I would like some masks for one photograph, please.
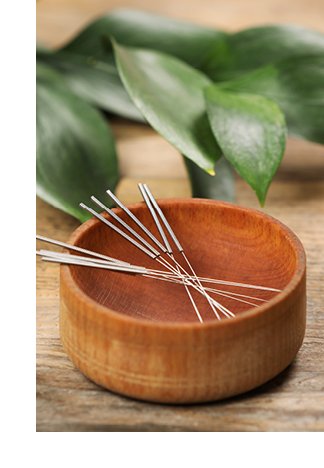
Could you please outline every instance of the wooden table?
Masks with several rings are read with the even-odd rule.
[[[308,256],[308,320],[305,341],[294,363],[278,377],[262,387],[245,395],[218,403],[189,406],[171,406],[143,403],[115,395],[93,384],[76,369],[65,354],[60,343],[58,325],[59,303],[59,267],[37,261],[37,431],[324,431],[324,425],[324,158],[324,147],[290,139],[284,160],[270,189],[265,211],[287,224],[302,240]],[[323,22],[324,6],[321,0],[276,0],[259,2],[255,0],[237,2],[195,1],[180,2],[166,1],[152,5],[149,1],[133,2],[110,1],[108,8],[106,0],[81,2],[73,0],[38,2],[38,39],[48,45],[58,45],[93,17],[114,6],[140,6],[205,24],[231,29],[272,21],[295,22],[324,30]],[[116,119],[112,124],[117,140],[123,178],[118,189],[118,194],[124,202],[129,203],[139,199],[135,182],[149,182],[158,197],[190,196],[190,190],[181,158],[173,148],[149,128]],[[78,224],[76,220],[37,199],[37,233],[65,240]],[[258,207],[254,194],[241,179],[237,179],[238,203],[245,206]]]

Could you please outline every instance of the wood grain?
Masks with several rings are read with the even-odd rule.
[[[255,284],[280,290],[280,294],[268,291],[251,291],[241,287],[221,286],[222,290],[252,295],[269,301],[256,307],[223,296],[211,295],[237,316],[229,321],[221,314],[222,320],[218,320],[203,296],[192,290],[193,297],[204,322],[199,322],[183,287],[138,276],[121,274],[106,270],[62,265],[60,279],[60,335],[63,346],[72,361],[90,379],[110,390],[142,400],[164,403],[193,403],[219,400],[251,390],[273,378],[291,363],[302,343],[305,331],[306,311],[305,255],[302,245],[293,233],[282,224],[261,212],[222,202],[198,199],[171,199],[158,201],[160,206],[177,235],[195,270],[200,276]],[[97,219],[92,219],[78,228],[72,235],[70,242],[80,247],[150,268],[160,267],[153,259],[148,257]],[[158,233],[151,216],[144,203],[130,205],[131,212],[157,237]],[[129,222],[127,215],[119,208],[114,210],[119,217]],[[180,254],[175,252],[175,258],[185,266]],[[113,223],[113,218],[105,213],[106,218]],[[158,257],[170,260],[165,254]]]
[[[37,262],[37,431],[324,431],[324,316],[323,311],[324,287],[324,147],[291,139],[283,162],[270,189],[265,211],[287,224],[300,238],[306,248],[308,269],[308,318],[304,343],[293,364],[279,376],[264,386],[241,397],[236,397],[220,403],[188,406],[172,406],[143,403],[115,395],[97,386],[84,377],[73,365],[64,352],[60,343],[58,325],[59,313],[59,269],[55,266]],[[118,194],[126,204],[141,200],[136,188],[136,181],[148,182],[158,197],[190,196],[189,184],[185,177],[181,157],[161,138],[151,130],[115,119],[114,130],[117,136],[124,177],[119,187]],[[153,4],[147,1],[127,2],[128,6],[151,9],[203,23],[234,29],[264,22],[294,22],[324,31],[323,21],[324,7],[322,0],[274,1],[219,2],[215,1],[191,2],[166,2]],[[108,2],[104,1],[82,2],[74,0],[44,0],[37,3],[39,40],[45,44],[54,45],[61,43],[95,15],[116,5],[126,5],[120,1]],[[37,232],[66,241],[78,222],[37,199]],[[238,201],[240,205],[258,208],[254,194],[242,180],[237,180]]]

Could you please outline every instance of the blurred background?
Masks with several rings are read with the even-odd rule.
[[[233,31],[241,28],[268,23],[293,23],[316,29],[324,32],[324,2],[319,0],[189,0],[125,1],[121,0],[38,0],[37,5],[37,38],[48,46],[59,46],[69,39],[84,25],[96,17],[115,8],[136,8],[168,15],[176,18],[195,22],[205,25]]]
[[[50,48],[60,47],[94,19],[116,8],[136,8],[167,15],[171,17],[230,31],[234,31],[251,26],[275,23],[295,24],[316,29],[324,33],[324,0],[214,0],[142,1],[104,0],[38,0],[37,5],[37,39],[38,43]],[[158,135],[151,128],[115,117],[109,119],[115,134],[122,178],[117,191],[126,203],[140,200],[135,181],[146,181],[151,185],[157,196],[190,196],[190,186],[181,156],[165,139]],[[303,163],[306,153],[313,156],[310,165],[317,167],[322,165],[322,148],[310,142],[289,140],[285,159],[279,171],[284,174],[287,160],[290,170],[300,174],[298,167]],[[241,179],[237,179],[237,201],[248,206],[259,206],[254,194]],[[270,204],[275,192],[274,187],[278,174],[269,192],[266,209]],[[44,208],[43,203],[38,201],[40,210]]]

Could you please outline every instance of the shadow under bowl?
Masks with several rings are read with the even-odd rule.
[[[306,319],[305,254],[300,241],[288,228],[273,218],[255,210],[244,208],[227,203],[195,199],[173,199],[158,202],[182,245],[196,273],[201,276],[280,289],[279,293],[222,285],[211,285],[223,291],[213,297],[235,314],[235,318],[218,320],[203,296],[196,292],[191,293],[205,322],[200,324],[183,285],[143,277],[80,266],[61,266],[61,297],[60,328],[62,343],[67,353],[78,368],[93,381],[113,391],[139,399],[169,403],[188,403],[210,401],[232,396],[252,389],[271,379],[290,364],[302,343]],[[78,228],[71,237],[70,243],[134,264],[162,270],[162,266],[126,241],[98,220],[91,219]],[[128,208],[159,238],[153,219],[144,204],[140,203]],[[241,302],[222,295],[228,291],[265,300],[259,307],[251,307],[251,299],[235,296],[247,302]],[[120,209],[114,209],[116,213],[138,231]],[[185,267],[182,255],[176,253],[176,259]]]

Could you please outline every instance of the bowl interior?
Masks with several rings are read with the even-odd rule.
[[[198,200],[167,200],[159,202],[169,222],[184,248],[186,254],[198,276],[284,289],[291,279],[296,269],[297,253],[288,231],[282,225],[260,213],[227,204]],[[196,315],[183,285],[176,284],[143,277],[91,268],[71,266],[72,276],[84,293],[99,303],[122,314],[153,321],[197,322]],[[75,236],[75,244],[134,264],[162,270],[162,266],[147,256],[102,223],[95,221]],[[253,307],[251,303],[263,305],[263,301],[257,301],[241,296],[236,297],[247,302],[241,302],[222,295],[229,291],[268,300],[276,293],[245,288],[214,284],[209,286],[221,290],[219,295],[213,294],[214,298],[237,315]],[[131,208],[138,218],[160,239],[152,217],[144,204],[138,204]],[[199,293],[191,291],[204,321],[217,320],[206,299]],[[118,208],[115,212],[126,221],[139,233],[139,228]],[[175,253],[176,258],[185,268],[186,264],[181,254]]]

